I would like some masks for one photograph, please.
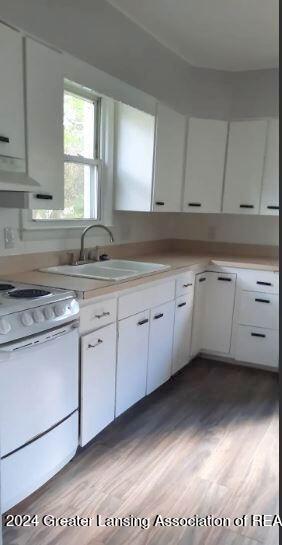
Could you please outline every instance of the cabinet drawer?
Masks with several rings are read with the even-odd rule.
[[[241,271],[238,273],[238,277],[240,284],[241,289],[247,291],[258,291],[268,293],[279,293],[279,274],[277,273],[265,271],[261,271]]]
[[[116,320],[116,313],[117,303],[116,299],[110,299],[91,304],[81,308],[80,313],[80,333],[83,334],[89,331],[94,330],[101,327],[111,323]]]
[[[271,330],[267,329],[244,326],[238,326],[235,350],[235,359],[239,361],[260,364],[272,367],[278,367],[278,352],[279,346],[278,335],[278,331]]]
[[[278,329],[279,325],[279,296],[274,294],[253,292],[242,292],[240,298],[238,322],[243,325],[251,325],[271,329]]]
[[[192,272],[188,272],[176,278],[176,297],[183,295],[188,295],[191,300],[193,299],[194,287],[194,275]]]
[[[175,280],[152,286],[120,297],[118,305],[118,318],[119,320],[138,313],[150,308],[154,307],[174,299],[175,287]]]

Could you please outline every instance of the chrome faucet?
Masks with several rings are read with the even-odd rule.
[[[109,234],[110,238],[110,242],[114,242],[114,238],[112,233],[110,229],[107,227],[101,224],[94,224],[85,228],[82,233],[81,238],[81,244],[80,251],[79,262],[85,262],[86,260],[85,243],[84,245],[85,236],[90,229],[99,228],[103,229]]]

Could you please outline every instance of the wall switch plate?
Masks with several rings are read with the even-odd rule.
[[[15,229],[11,227],[5,227],[4,230],[4,245],[6,249],[10,249],[15,247],[16,238],[15,235]]]

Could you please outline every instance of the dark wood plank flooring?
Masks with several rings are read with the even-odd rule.
[[[154,518],[158,514],[170,517],[204,516],[208,515],[232,517],[261,513],[270,514],[278,512],[278,412],[277,375],[273,373],[215,362],[198,358],[160,389],[123,415],[96,438],[92,444],[80,452],[70,464],[38,491],[11,511],[12,513],[51,514],[57,517],[88,516],[138,516]],[[37,528],[4,528],[4,545],[132,545],[254,545],[259,544],[278,545],[278,528],[245,526],[224,528],[154,527],[147,529],[119,527],[46,528],[40,524]]]

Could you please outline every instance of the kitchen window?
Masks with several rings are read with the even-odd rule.
[[[66,87],[64,93],[64,210],[33,210],[31,219],[40,221],[65,220],[101,220],[101,204],[100,200],[102,163],[100,149],[101,98],[88,91],[83,92],[73,91],[71,86]]]

